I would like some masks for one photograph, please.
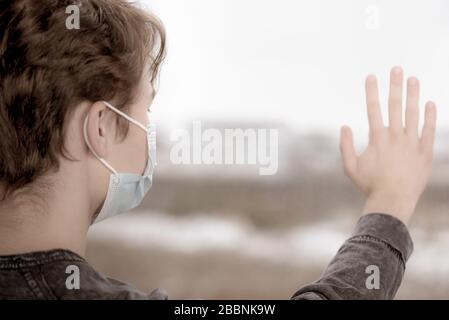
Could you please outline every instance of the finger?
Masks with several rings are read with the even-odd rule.
[[[370,134],[379,130],[384,127],[382,119],[382,116],[380,108],[379,99],[377,80],[374,75],[371,75],[366,78],[365,86],[366,96],[367,111],[370,130]]]
[[[389,126],[391,131],[396,133],[401,132],[403,126],[402,121],[402,92],[403,72],[400,67],[396,67],[391,70],[390,77],[389,107]]]
[[[351,176],[355,173],[357,165],[357,155],[354,146],[352,132],[350,128],[344,125],[341,129],[340,149],[345,173],[349,176]]]
[[[427,102],[425,110],[425,117],[424,124],[422,132],[421,141],[422,146],[424,151],[432,153],[433,151],[434,140],[435,136],[436,126],[437,113],[435,104],[432,102]]]
[[[412,77],[407,80],[407,91],[406,114],[406,133],[410,136],[416,138],[418,137],[419,113],[419,82],[417,78]]]

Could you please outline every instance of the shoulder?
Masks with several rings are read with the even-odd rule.
[[[42,277],[49,289],[56,299],[79,299],[126,300],[130,299],[135,300],[147,300],[152,299],[161,300],[168,299],[165,291],[161,289],[157,289],[149,293],[144,293],[133,286],[127,283],[107,277],[94,269],[86,260],[60,260],[43,265],[41,271]]]

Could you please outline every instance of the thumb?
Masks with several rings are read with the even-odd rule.
[[[357,155],[354,147],[352,131],[348,126],[344,126],[341,128],[340,145],[340,150],[342,158],[344,171],[348,176],[352,176],[355,173],[357,165]]]

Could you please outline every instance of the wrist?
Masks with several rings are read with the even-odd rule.
[[[363,214],[376,213],[381,213],[388,214],[399,219],[406,225],[407,225],[415,209],[417,202],[416,197],[404,195],[405,194],[397,194],[397,192],[377,192],[369,195],[367,199],[363,210]]]

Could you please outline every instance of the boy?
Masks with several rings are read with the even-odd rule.
[[[91,224],[136,207],[151,187],[155,160],[155,138],[147,112],[154,96],[153,84],[165,53],[165,36],[163,27],[155,17],[121,0],[79,0],[80,29],[66,28],[66,8],[74,3],[66,0],[15,0],[0,2],[0,285],[0,299],[167,299],[162,289],[146,294],[127,284],[104,276],[96,271],[84,258],[87,232]],[[355,154],[350,129],[343,127],[341,145],[345,171],[367,196],[364,215],[357,224],[354,234],[342,247],[319,281],[297,291],[293,299],[393,299],[401,281],[406,262],[412,251],[412,243],[406,225],[425,186],[430,172],[436,116],[435,105],[427,104],[425,123],[422,136],[418,136],[418,84],[415,78],[409,79],[405,129],[402,123],[402,70],[396,68],[392,70],[389,107],[390,121],[388,128],[382,124],[375,77],[368,77],[366,86],[370,134],[370,145],[360,157]],[[381,273],[379,289],[367,289],[365,269],[370,266],[377,266]],[[80,271],[80,290],[68,290],[66,268],[74,266]]]

